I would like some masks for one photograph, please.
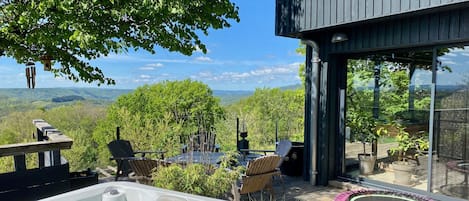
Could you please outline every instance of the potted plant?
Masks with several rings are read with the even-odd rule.
[[[397,123],[395,126],[398,131],[396,138],[399,146],[389,149],[389,155],[396,160],[392,162],[392,167],[394,171],[395,177],[394,183],[402,185],[412,185],[411,179],[418,164],[417,156],[420,151],[418,150],[423,150],[428,149],[429,144],[428,139],[425,135],[411,135],[406,131],[404,127]]]
[[[358,154],[358,158],[360,162],[360,174],[371,174],[374,170],[376,159],[376,153],[366,153],[366,143],[374,143],[373,147],[377,147],[377,140],[380,136],[382,134],[386,132],[385,126],[378,125],[374,118],[367,116],[357,116],[349,123],[353,133],[357,134],[357,139],[360,140],[363,145],[363,153]]]

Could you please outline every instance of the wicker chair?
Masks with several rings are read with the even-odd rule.
[[[167,166],[171,163],[164,162],[166,161],[155,159],[157,160],[141,158],[139,159],[135,158],[137,159],[132,159],[128,161],[131,168],[134,173],[133,177],[136,179],[137,183],[145,184],[147,185],[151,185],[152,183],[151,175],[155,168],[159,167],[160,166]]]
[[[257,158],[253,160],[248,162],[246,169],[246,173],[241,178],[241,182],[240,186],[236,185],[233,186],[233,192],[234,200],[239,201],[242,195],[247,195],[249,200],[254,200],[255,198],[250,194],[261,191],[260,197],[262,201],[263,197],[262,190],[266,189],[270,191],[270,199],[273,199],[274,192],[272,186],[272,176],[280,174],[277,168],[279,163],[282,158],[280,156],[273,154],[275,155],[269,155]]]

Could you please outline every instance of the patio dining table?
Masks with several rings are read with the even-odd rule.
[[[204,152],[194,151],[192,152],[182,153],[182,154],[172,157],[167,158],[165,161],[172,163],[184,164],[191,163],[196,163],[208,165],[209,164],[217,166],[219,165],[225,153],[221,152]],[[249,160],[260,156],[257,154],[250,154],[246,157],[247,156],[242,156],[238,159],[239,165],[246,165]]]
[[[222,158],[225,154],[221,152],[204,152],[195,151],[191,152],[183,153],[182,154],[172,157],[166,159],[167,162],[174,163],[183,164],[192,163],[209,164],[216,165],[220,163]]]

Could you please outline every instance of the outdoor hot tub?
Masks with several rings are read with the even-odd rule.
[[[44,201],[219,201],[221,200],[212,198],[189,194],[154,187],[130,182],[109,182],[91,186],[77,190],[58,195],[41,200]]]
[[[359,190],[355,191],[347,191],[342,193],[337,196],[336,195],[335,201],[434,201],[431,199],[422,196],[417,195],[401,192],[385,191],[379,190]]]

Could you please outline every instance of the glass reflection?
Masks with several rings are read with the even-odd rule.
[[[426,190],[428,174],[427,169],[429,141],[428,135],[430,107],[430,98],[432,74],[432,51],[414,51],[410,52],[404,52],[377,54],[348,60],[347,71],[346,128],[346,145],[345,154],[346,174],[353,178],[359,177]]]
[[[436,81],[436,90],[434,120],[434,162],[432,166],[432,183],[431,192],[440,193],[454,197],[469,199],[468,175],[469,173],[469,151],[468,147],[469,117],[469,46],[462,47],[442,48],[438,50]]]

